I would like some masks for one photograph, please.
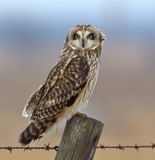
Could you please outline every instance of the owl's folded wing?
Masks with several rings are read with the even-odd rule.
[[[27,117],[32,114],[32,113],[36,107],[38,107],[39,104],[41,100],[46,94],[49,89],[49,87],[52,87],[55,83],[56,82],[58,77],[60,73],[61,68],[65,66],[66,59],[62,58],[60,58],[55,66],[54,66],[49,74],[49,75],[44,85],[40,86],[38,90],[31,95],[30,98],[27,103],[23,110],[22,115],[23,117]],[[51,79],[51,81],[48,80]]]
[[[23,118],[24,117],[28,117],[30,113],[31,114],[32,113],[36,106],[38,106],[39,102],[42,97],[44,92],[44,87],[45,89],[44,85],[42,86],[40,86],[38,90],[34,93],[32,94],[25,107],[22,113]]]
[[[44,99],[43,101],[34,111],[31,118],[33,120],[43,118],[43,117],[53,116],[55,115],[50,115],[54,113],[56,114],[57,113],[52,111],[54,110],[61,111],[65,106],[69,107],[73,105],[79,95],[85,86],[88,79],[89,67],[87,60],[82,56],[78,55],[74,55],[65,67],[61,69],[61,73],[57,79],[55,83],[48,91],[44,97]],[[53,77],[49,75],[50,79],[47,79],[48,84],[53,82]],[[46,112],[46,115],[41,113],[43,113]],[[46,84],[44,85],[48,85],[49,86],[50,85]],[[58,108],[56,109],[53,108]]]

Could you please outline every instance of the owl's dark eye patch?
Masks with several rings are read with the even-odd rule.
[[[74,33],[73,36],[73,40],[75,40],[80,39],[80,35],[76,33]]]

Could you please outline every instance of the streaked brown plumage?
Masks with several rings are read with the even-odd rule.
[[[94,27],[90,25],[78,25],[72,29],[67,36],[65,44],[57,63],[55,65],[49,74],[43,86],[42,86],[32,95],[25,108],[23,112],[23,116],[27,117],[29,113],[30,117],[30,124],[24,131],[20,136],[19,142],[23,145],[29,144],[31,141],[36,139],[42,136],[42,135],[57,119],[64,112],[66,108],[70,108],[76,112],[80,106],[86,105],[92,92],[96,82],[98,73],[100,56],[101,52],[102,42],[104,40],[104,36],[99,30]]]

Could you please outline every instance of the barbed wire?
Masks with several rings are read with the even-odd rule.
[[[58,146],[50,147],[50,144],[45,145],[40,147],[32,147],[28,146],[24,147],[20,147],[8,146],[0,147],[0,150],[8,150],[10,153],[14,150],[24,150],[22,151],[30,150],[28,151],[37,150],[44,150],[48,151],[53,150],[57,151],[58,150]]]
[[[99,144],[101,145],[97,146],[97,149],[105,149],[103,150],[112,149],[120,150],[124,151],[126,149],[134,149],[138,151],[140,150],[138,149],[155,149],[155,143],[151,143],[150,145],[136,145],[138,144],[132,145],[120,145],[122,144],[114,145],[105,145]],[[8,146],[0,147],[0,150],[8,150],[11,154],[13,150],[24,150],[22,151],[30,150],[28,151],[37,150],[43,150],[48,151],[53,150],[58,151],[58,146],[50,147],[50,144],[46,144],[48,145],[45,145],[41,147],[32,147],[28,146],[24,147],[20,147]]]
[[[101,145],[96,148],[100,149],[116,149],[121,150],[130,149],[134,149],[138,151],[140,149],[155,149],[155,143],[151,143],[150,145],[136,145],[138,144],[132,145],[120,145],[122,144],[114,145],[108,145],[108,146],[100,144]]]

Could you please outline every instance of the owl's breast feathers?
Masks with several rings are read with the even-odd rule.
[[[27,111],[31,105],[32,106],[31,109],[32,114],[31,119],[31,120],[35,120],[44,118],[48,117],[52,117],[56,116],[56,114],[62,111],[64,107],[68,107],[72,106],[85,86],[87,82],[90,68],[86,58],[83,56],[74,53],[74,55],[70,56],[65,56],[61,58],[51,71],[44,85],[34,94],[32,96],[28,102],[27,107],[26,105],[25,111]],[[37,94],[40,93],[40,95]],[[36,98],[39,97],[41,98]]]

